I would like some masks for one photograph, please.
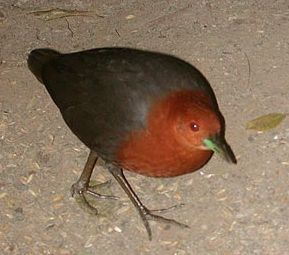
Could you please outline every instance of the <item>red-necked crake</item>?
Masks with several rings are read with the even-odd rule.
[[[236,159],[224,137],[224,119],[221,114],[213,91],[205,77],[194,67],[186,62],[173,56],[159,53],[127,48],[99,48],[75,53],[63,54],[51,49],[35,49],[29,54],[28,61],[29,68],[39,81],[44,84],[51,97],[59,109],[65,122],[72,131],[90,150],[88,159],[80,178],[72,187],[72,192],[79,194],[85,199],[85,193],[103,197],[92,190],[89,185],[91,175],[98,157],[102,158],[107,164],[109,170],[127,194],[142,218],[150,239],[152,237],[149,220],[162,221],[187,226],[155,214],[144,206],[127,181],[122,169],[153,177],[171,177],[190,173],[204,166],[215,152],[231,163],[236,163]]]

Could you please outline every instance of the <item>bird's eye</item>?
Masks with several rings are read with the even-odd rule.
[[[199,125],[197,123],[193,122],[190,124],[190,126],[191,130],[195,132],[199,131]]]

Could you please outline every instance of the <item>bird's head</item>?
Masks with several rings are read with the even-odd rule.
[[[236,163],[236,159],[230,147],[227,143],[224,137],[224,123],[223,118],[216,105],[211,100],[211,99],[204,94],[198,93],[190,94],[192,93],[180,93],[178,97],[175,98],[175,102],[171,104],[171,111],[175,137],[182,145],[193,150],[199,149],[200,150],[210,150],[214,152],[230,163]]]

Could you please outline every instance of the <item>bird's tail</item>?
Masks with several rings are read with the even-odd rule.
[[[43,66],[49,62],[56,57],[60,56],[62,54],[54,50],[46,48],[42,48],[44,49],[36,49],[30,52],[27,62],[30,70],[36,77],[41,83],[43,83],[42,74]]]

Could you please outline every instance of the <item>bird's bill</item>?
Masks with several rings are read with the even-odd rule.
[[[227,161],[227,162],[236,164],[237,162],[237,161],[233,152],[229,145],[227,143],[225,139],[219,134],[218,134],[216,135],[215,135],[205,139],[204,140],[203,142],[206,148],[213,151]]]

